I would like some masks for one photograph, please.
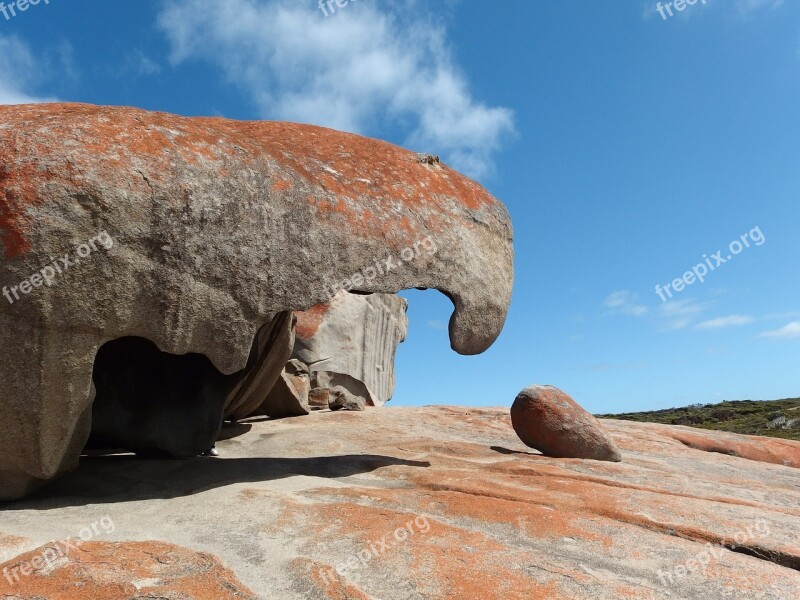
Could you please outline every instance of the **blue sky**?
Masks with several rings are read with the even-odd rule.
[[[516,285],[507,327],[493,348],[478,357],[461,357],[450,351],[445,326],[452,307],[436,292],[410,292],[410,337],[399,350],[396,404],[510,405],[519,390],[531,383],[556,384],[593,412],[618,412],[734,399],[800,397],[800,242],[800,3],[769,0],[702,0],[664,19],[653,2],[576,0],[480,2],[476,1],[354,0],[326,17],[313,0],[185,0],[159,1],[43,0],[7,19],[0,15],[0,103],[52,100],[135,106],[187,115],[296,120],[347,129],[434,154],[475,177],[508,206],[515,226]],[[720,250],[726,259],[730,243],[744,235],[750,246],[664,302],[656,292]]]

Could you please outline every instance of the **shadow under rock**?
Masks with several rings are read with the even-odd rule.
[[[185,460],[144,460],[130,455],[116,456],[82,457],[78,469],[51,483],[23,500],[0,504],[0,510],[43,510],[90,504],[110,503],[154,499],[168,499],[197,493],[235,483],[271,481],[298,475],[325,478],[340,478],[373,471],[388,466],[429,467],[431,463],[378,455],[349,455],[296,458],[196,458]]]
[[[491,446],[490,449],[496,452],[507,455],[515,454],[519,454],[537,457],[543,457],[544,455],[539,452],[530,452],[513,450],[502,447],[496,446]]]
[[[252,429],[253,425],[250,423],[240,423],[224,423],[222,428],[218,436],[217,441],[222,441],[232,439],[248,433]]]

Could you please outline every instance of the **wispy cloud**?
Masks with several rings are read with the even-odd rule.
[[[763,318],[771,320],[779,320],[792,319],[800,317],[800,311],[787,311],[789,312],[777,313],[772,313],[768,314]]]
[[[160,74],[163,68],[154,60],[139,49],[134,49],[125,55],[124,63],[117,71],[117,75],[122,77],[141,76],[150,76]]]
[[[764,332],[758,337],[769,338],[779,338],[783,339],[794,338],[800,338],[800,321],[794,321],[779,329]]]
[[[621,290],[612,293],[604,300],[604,305],[611,314],[623,314],[631,316],[640,317],[649,313],[649,308],[646,306],[637,302],[637,296],[628,290]]]
[[[701,322],[696,325],[697,329],[705,330],[718,329],[747,325],[752,323],[756,320],[753,317],[745,315],[730,315],[730,316],[718,318]]]
[[[683,329],[690,326],[698,316],[710,306],[708,303],[700,303],[691,299],[683,299],[679,300],[672,300],[659,306],[659,316],[662,321],[662,330],[670,331]]]
[[[0,104],[22,104],[50,101],[54,99],[42,98],[34,95],[29,92],[37,82],[38,75],[42,70],[27,45],[15,36],[6,36],[0,35],[0,55],[3,59],[0,63]]]
[[[784,4],[784,0],[737,0],[735,5],[737,11],[740,15],[747,16],[760,10],[772,10],[780,7]]]
[[[447,325],[444,321],[438,320],[427,320],[427,326],[432,329],[437,330],[445,330],[449,327]]]
[[[216,65],[229,81],[240,87],[258,107],[262,117],[312,123],[369,135],[381,120],[389,118],[404,127],[405,144],[418,151],[441,155],[448,164],[477,178],[492,171],[493,159],[506,135],[514,132],[514,118],[511,109],[486,105],[472,97],[467,80],[452,58],[444,25],[438,24],[419,2],[356,2],[326,19],[314,2],[301,3],[291,0],[178,0],[166,4],[158,17],[158,25],[170,41],[172,65],[197,60]]]
[[[603,363],[598,364],[588,365],[584,369],[595,371],[631,370],[647,368],[647,363],[625,364]]]

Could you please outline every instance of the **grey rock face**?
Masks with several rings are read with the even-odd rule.
[[[398,345],[405,340],[408,331],[407,302],[393,294],[359,295],[341,291],[327,304],[315,307],[306,312],[296,312],[297,322],[295,346],[293,356],[311,366],[312,371],[322,371],[348,375],[364,384],[366,392],[349,389],[357,395],[362,395],[371,406],[381,406],[392,397],[395,385],[394,361]]]
[[[186,118],[134,109],[68,104],[0,106],[0,342],[6,350],[0,354],[0,499],[13,499],[75,466],[90,432],[94,388],[92,380],[95,358],[102,344],[127,336],[148,339],[166,354],[203,354],[223,376],[246,369],[257,332],[282,312],[304,310],[328,301],[336,286],[369,293],[393,293],[406,288],[433,288],[444,292],[455,304],[450,323],[451,347],[463,354],[481,353],[498,337],[507,313],[513,278],[512,231],[506,209],[479,185],[441,164],[419,163],[415,154],[387,143],[312,126],[273,122],[238,122],[214,118]]]

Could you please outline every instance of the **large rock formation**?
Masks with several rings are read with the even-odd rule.
[[[94,360],[103,344],[128,336],[148,339],[166,354],[203,354],[221,375],[232,375],[246,369],[257,331],[281,312],[307,309],[329,300],[331,290],[390,293],[409,288],[438,288],[454,302],[450,331],[451,347],[463,354],[481,353],[495,340],[504,323],[512,287],[512,230],[506,209],[476,183],[442,165],[387,143],[311,126],[274,122],[237,122],[215,118],[187,118],[126,108],[52,104],[0,107],[0,284],[0,342],[6,350],[0,354],[0,499],[16,498],[74,466],[91,430]]]
[[[158,540],[216,557],[234,573],[226,577],[246,597],[242,584],[261,599],[506,600],[702,600],[733,599],[787,600],[800,598],[800,470],[719,453],[749,441],[795,462],[800,456],[800,443],[655,424],[601,420],[604,428],[624,453],[625,462],[617,463],[546,457],[528,448],[514,435],[507,409],[473,409],[461,407],[386,408],[363,412],[315,412],[301,419],[261,420],[240,436],[217,443],[224,460],[135,461],[111,457],[82,461],[80,468],[42,491],[41,497],[20,501],[0,513],[0,557],[0,595],[49,598],[45,582],[78,583],[82,567],[89,584],[85,599],[104,573],[125,573],[120,564],[144,550],[139,578],[159,579],[140,591],[140,598],[190,598],[169,591],[216,581],[217,561],[202,561],[207,569],[177,553],[180,564],[156,549],[129,540]],[[14,557],[52,541],[75,536],[106,513],[114,520],[115,533],[96,535],[96,542],[115,542],[115,553],[88,552],[87,559],[24,583],[25,587],[3,586],[2,568],[20,564]],[[681,431],[710,440],[718,451],[697,450],[673,439]],[[185,580],[174,582],[176,568],[184,564]]]
[[[340,291],[328,303],[316,306],[306,312],[298,312],[294,356],[310,366],[312,372],[330,373],[330,378],[335,379],[337,374],[348,376],[356,382],[361,382],[366,390],[355,389],[360,385],[351,386],[341,380],[331,385],[344,385],[353,394],[364,397],[370,406],[381,406],[392,397],[395,385],[394,361],[397,347],[406,337],[408,331],[407,304],[405,300],[393,294],[375,294],[367,296]],[[430,252],[435,252],[435,246],[428,246]]]

